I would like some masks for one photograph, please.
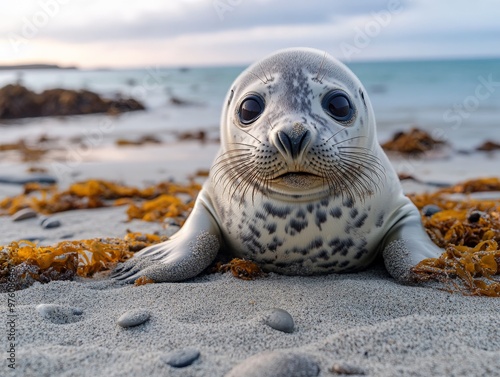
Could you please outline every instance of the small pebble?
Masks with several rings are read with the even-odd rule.
[[[56,228],[61,226],[61,222],[59,220],[48,217],[49,218],[46,218],[41,221],[41,225],[43,229],[49,229]]]
[[[166,355],[162,357],[162,360],[170,366],[178,368],[182,368],[190,365],[200,357],[200,353],[197,349],[191,348],[187,348],[178,350],[171,352]]]
[[[318,365],[309,355],[294,352],[276,351],[267,351],[250,357],[234,367],[225,377],[316,377],[320,370]]]
[[[23,237],[23,241],[24,240],[31,242],[40,242],[46,239],[46,237],[40,236],[29,236],[27,237]]]
[[[44,318],[55,324],[64,324],[77,322],[81,320],[82,310],[78,308],[66,306],[55,304],[39,304],[36,308],[37,312]]]
[[[435,214],[442,211],[442,210],[443,209],[436,205],[430,204],[431,205],[427,205],[422,208],[422,212],[425,216],[429,217]]]
[[[469,215],[468,220],[470,223],[474,223],[478,222],[483,215],[485,215],[485,213],[480,211],[474,211]]]
[[[28,219],[37,217],[38,215],[37,213],[30,208],[25,208],[18,211],[12,215],[12,220],[16,222]]]
[[[131,310],[126,312],[117,320],[117,324],[122,327],[125,328],[137,326],[142,324],[149,320],[150,316],[150,312],[140,309],[136,310]]]
[[[294,321],[291,315],[286,311],[282,309],[277,309],[272,309],[272,310],[265,320],[265,324],[276,330],[281,331],[287,333],[292,333],[294,330]]]
[[[363,369],[348,363],[336,363],[332,365],[332,366],[329,370],[331,373],[341,375],[364,375],[366,374],[364,370]]]

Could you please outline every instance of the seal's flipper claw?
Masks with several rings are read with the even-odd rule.
[[[116,280],[118,280],[122,281],[139,272],[141,270],[138,268],[131,268],[126,271],[116,275],[116,276],[112,277]]]
[[[144,276],[141,271],[139,271],[134,274],[130,276],[125,279],[124,280],[125,283],[129,284],[133,284],[136,280],[142,276]]]
[[[134,264],[133,264],[126,262],[117,267],[113,270],[110,276],[113,277],[121,275],[125,273],[134,267]]]
[[[147,247],[141,250],[135,254],[135,257],[150,256],[151,256],[157,253],[162,249],[161,244],[156,244]]]
[[[117,267],[113,270],[112,271],[110,275],[110,277],[118,276],[120,274],[124,267],[125,266],[121,265]]]
[[[167,250],[169,249],[165,250],[160,253],[155,254],[154,256],[150,257],[151,260],[156,261],[162,260],[166,260],[168,256],[172,254],[170,251],[171,250]]]

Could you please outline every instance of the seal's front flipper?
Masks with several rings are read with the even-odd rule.
[[[415,278],[411,271],[412,268],[424,259],[438,257],[442,254],[443,250],[433,243],[427,234],[422,224],[418,210],[411,204],[412,208],[407,215],[402,218],[387,232],[382,246],[384,263],[391,276],[401,283],[411,283],[415,282]]]
[[[183,227],[167,241],[146,248],[135,254],[132,258],[116,268],[110,276],[117,280],[132,283],[138,278],[143,276],[151,279],[156,282],[168,282],[181,281],[196,276],[209,266],[218,253],[221,243],[221,236],[219,228],[215,220],[207,208],[207,201],[203,189],[197,199],[192,212]]]

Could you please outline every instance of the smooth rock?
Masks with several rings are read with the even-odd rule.
[[[329,370],[331,373],[339,375],[364,375],[367,373],[362,368],[355,366],[354,365],[342,362],[343,363],[334,363],[330,369]]]
[[[266,351],[248,358],[236,366],[226,374],[226,377],[316,377],[320,370],[318,364],[308,355],[296,352],[276,351]]]
[[[83,89],[77,91],[68,89],[48,89],[40,93],[36,93],[21,85],[6,85],[0,89],[0,96],[4,102],[0,108],[0,119],[12,119],[34,117],[71,115],[101,113],[115,114],[128,111],[144,110],[144,106],[136,100],[131,98],[106,99],[93,92]]]
[[[46,218],[41,221],[41,225],[43,229],[49,229],[56,228],[61,226],[61,222],[59,220],[55,219],[53,219],[49,217],[50,218]]]
[[[77,322],[81,320],[83,312],[82,310],[78,308],[55,304],[39,304],[36,308],[37,312],[44,318],[55,324],[64,324]]]
[[[18,211],[12,215],[12,221],[16,221],[15,222],[37,217],[38,215],[35,211],[30,208],[25,208]]]
[[[422,208],[422,212],[425,216],[429,217],[435,214],[436,213],[441,212],[442,210],[439,206],[431,204],[429,205],[427,205]]]
[[[27,237],[23,237],[23,241],[24,240],[31,242],[40,242],[46,239],[46,237],[40,236],[29,236]]]
[[[150,312],[140,309],[132,310],[128,311],[121,315],[117,322],[118,325],[124,328],[132,327],[140,325],[144,323],[149,320],[150,316]]]
[[[481,217],[486,215],[484,212],[480,211],[474,211],[472,212],[471,212],[468,218],[468,221],[471,223],[475,223],[479,221]]]
[[[265,320],[265,324],[276,330],[281,331],[287,333],[292,333],[294,330],[294,321],[291,315],[286,311],[282,309],[274,308],[270,313]]]
[[[182,368],[190,365],[200,357],[200,353],[197,349],[191,348],[184,348],[186,349],[177,350],[169,353],[161,358],[164,362],[173,367]]]

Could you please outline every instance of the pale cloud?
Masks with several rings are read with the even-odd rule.
[[[145,0],[130,2],[115,0],[28,0],[16,3],[0,0],[3,12],[0,16],[0,62],[47,61],[81,65],[85,67],[108,66],[179,65],[204,64],[245,64],[276,49],[298,45],[320,48],[340,58],[364,59],[433,58],[452,56],[499,56],[500,24],[496,18],[500,4],[494,0],[476,0],[472,6],[470,1],[457,0],[452,3],[427,0],[400,0],[399,11],[390,15],[388,22],[377,21],[377,14],[386,13],[397,0],[387,0],[336,2],[329,0],[288,1],[282,0],[179,0],[175,1]],[[50,13],[51,8],[53,13],[42,26],[37,27],[36,18],[41,12]],[[30,30],[29,23],[36,31],[26,39],[22,31]],[[345,54],[346,46],[352,46],[356,51],[349,56]],[[21,44],[12,43],[12,35],[21,37]],[[221,2],[230,8],[215,8]]]

